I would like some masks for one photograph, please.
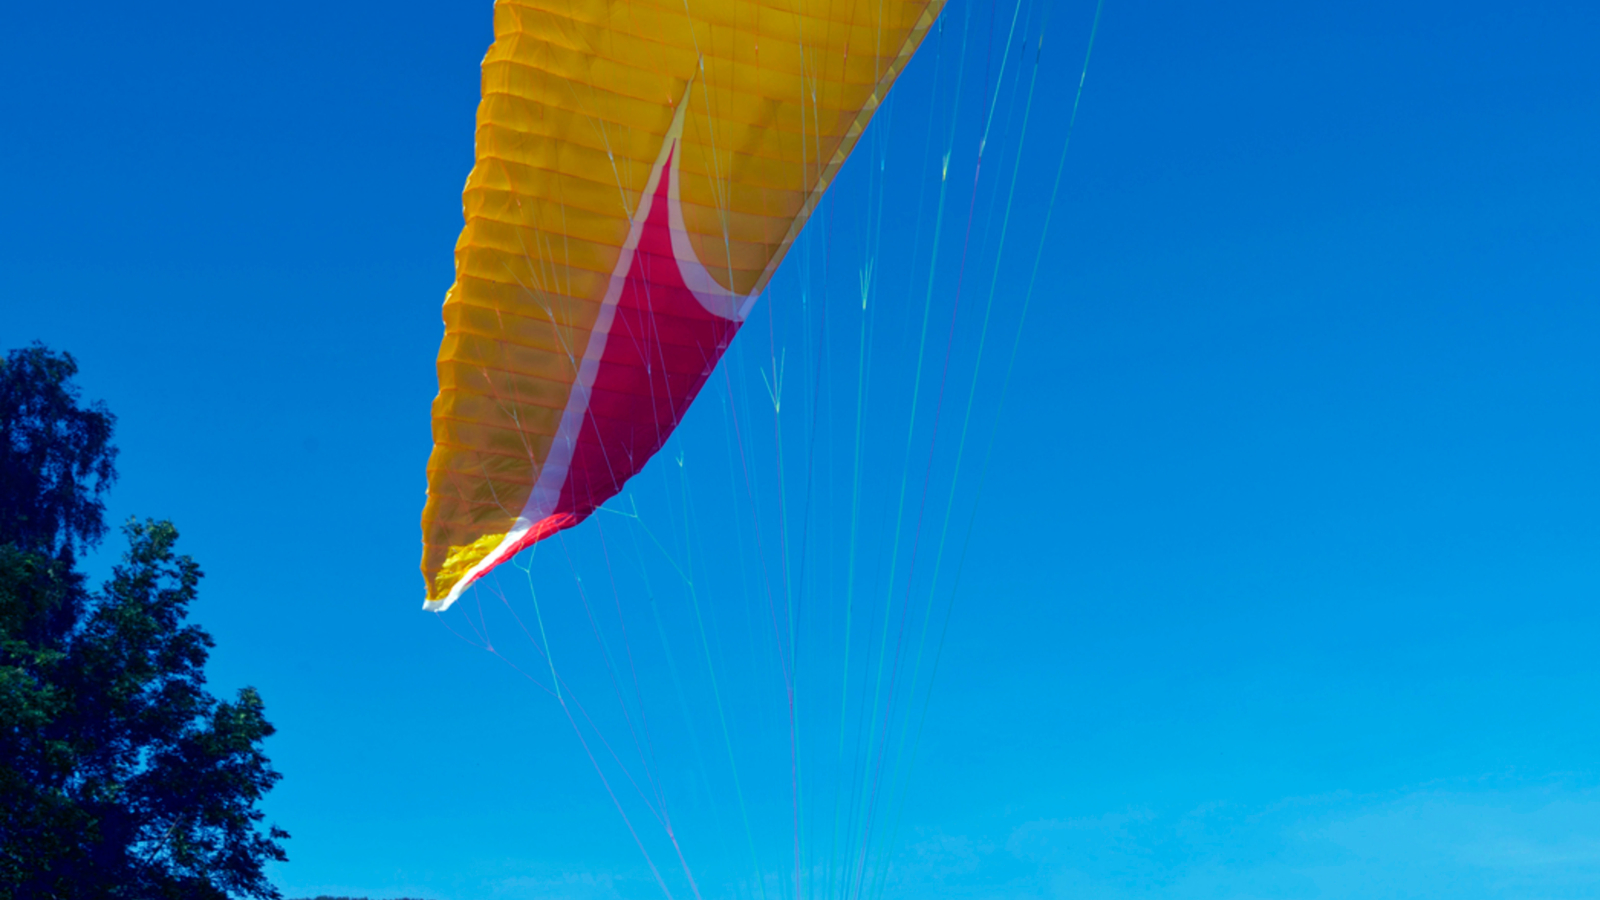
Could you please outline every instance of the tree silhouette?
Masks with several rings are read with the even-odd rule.
[[[273,826],[262,832],[257,804],[279,778],[260,746],[273,731],[255,689],[245,687],[231,703],[217,699],[205,690],[204,667],[213,640],[185,619],[203,573],[193,560],[174,551],[178,531],[168,522],[129,522],[123,529],[129,546],[101,591],[89,592],[75,556],[105,535],[103,493],[116,478],[112,415],[101,405],[80,406],[73,358],[37,345],[9,353],[0,366],[0,797],[0,896],[23,898],[278,898],[263,869],[268,861],[287,859],[280,843],[288,834]]]

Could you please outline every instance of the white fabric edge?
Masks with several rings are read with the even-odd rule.
[[[449,608],[481,574],[500,563],[535,524],[549,515],[558,501],[589,404],[593,386],[622,291],[666,164],[681,135],[688,99],[688,92],[680,102],[631,221],[628,236],[622,246],[576,376],[550,451],[527,501],[512,529],[493,550],[464,574],[442,599],[424,602],[424,611],[441,612]]]

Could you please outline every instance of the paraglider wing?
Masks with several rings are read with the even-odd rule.
[[[641,468],[671,434],[944,3],[937,0],[496,0],[494,42],[483,63],[475,163],[463,194],[465,224],[456,248],[456,280],[446,296],[423,527],[426,609],[444,610],[476,579],[533,543],[582,521]]]

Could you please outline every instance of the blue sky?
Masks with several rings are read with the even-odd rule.
[[[1600,615],[1600,69],[1593,50],[1600,14],[1591,4],[1191,4],[1107,1],[1053,225],[982,497],[969,459],[959,497],[979,514],[918,753],[887,897],[1579,897],[1600,886],[1600,655],[1592,651]],[[417,558],[441,299],[449,281],[490,5],[167,4],[152,8],[93,2],[13,10],[0,41],[0,262],[3,347],[38,339],[78,355],[83,388],[117,412],[123,457],[111,514],[171,517],[209,575],[195,617],[218,638],[210,674],[218,689],[257,685],[280,732],[268,748],[285,777],[266,808],[295,837],[274,876],[290,897],[320,893],[457,898],[661,896],[557,704],[421,610]],[[893,210],[878,249],[873,359],[886,399],[909,389],[934,200],[927,117],[959,108],[935,305],[948,316],[981,119],[1011,6],[953,4],[866,144],[844,179],[729,360],[724,395],[709,390],[682,430],[683,478],[664,463],[644,473],[640,515],[667,535],[676,496],[702,505],[684,545],[718,547],[728,486],[725,396],[756,409],[777,348],[802,373],[821,309],[836,310],[828,345],[852,353],[851,286],[863,262],[861,214],[877,189]],[[1059,0],[1050,19],[1009,248],[1031,255],[1094,9]],[[965,378],[992,251],[989,204],[1017,146],[1007,80],[984,176],[953,371]],[[601,672],[572,607],[576,583],[553,551],[529,565],[580,681]],[[686,811],[707,896],[747,896],[717,828]],[[706,574],[706,607],[731,624],[749,612],[752,549],[722,579]],[[823,430],[818,525],[836,541],[846,442]],[[867,452],[875,489],[894,484],[904,427],[888,413]],[[1002,262],[996,327],[1010,340],[1027,266]],[[988,437],[1004,345],[981,370],[976,446]],[[769,684],[771,658],[729,651],[730,683]],[[782,827],[788,797],[752,773],[751,804]],[[770,705],[733,723],[753,754],[769,746]],[[622,581],[628,603],[673,577],[658,559]],[[854,396],[844,365],[822,369],[817,397]],[[576,567],[596,566],[597,528],[572,535]],[[1028,2],[1019,32],[1037,40],[1040,6]],[[948,483],[950,430],[929,483]],[[882,536],[861,539],[864,558],[882,560]],[[600,516],[618,542],[633,522]]]

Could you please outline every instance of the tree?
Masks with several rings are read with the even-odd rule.
[[[37,342],[27,349],[11,351],[0,365],[0,545],[9,544],[53,556],[98,542],[105,533],[103,494],[115,480],[117,450],[110,444],[115,419],[100,402],[80,408],[78,390],[70,383],[78,368],[71,354],[55,354]]]
[[[280,828],[261,830],[258,803],[279,778],[260,746],[273,731],[256,690],[245,687],[232,702],[220,701],[205,690],[204,667],[213,641],[202,629],[185,621],[203,573],[193,560],[176,552],[177,531],[170,523],[130,521],[123,529],[129,548],[101,591],[90,593],[76,568],[75,553],[97,543],[104,534],[102,494],[116,478],[111,415],[101,405],[80,406],[72,357],[35,345],[0,361],[0,797],[0,896],[23,898],[172,898],[279,897],[263,871],[268,860],[285,860]]]

